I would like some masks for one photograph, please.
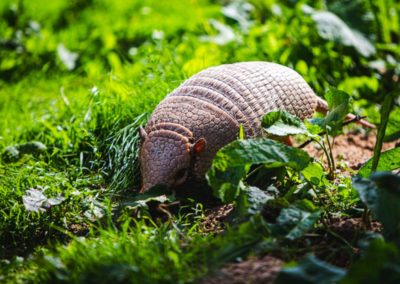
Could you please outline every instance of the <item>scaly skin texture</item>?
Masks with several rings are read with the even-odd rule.
[[[142,192],[157,184],[161,183],[171,187],[179,186],[192,176],[201,180],[211,165],[212,159],[220,148],[237,138],[240,125],[243,125],[246,138],[263,136],[261,120],[266,113],[276,110],[285,110],[302,119],[312,116],[316,109],[322,110],[326,109],[326,103],[315,95],[310,87],[298,73],[291,69],[277,64],[265,62],[243,62],[212,67],[202,71],[187,80],[164,99],[157,107],[153,113],[145,129],[141,131],[142,145],[140,152],[140,164],[143,182]]]

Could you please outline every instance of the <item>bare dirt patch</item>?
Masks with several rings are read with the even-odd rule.
[[[355,170],[360,168],[365,162],[373,156],[373,150],[376,139],[376,133],[372,132],[368,132],[352,131],[335,137],[332,152],[336,162],[343,162],[350,168]],[[311,143],[304,148],[312,157],[319,158],[323,156],[323,150],[315,143]],[[383,144],[383,151],[396,147],[400,142],[400,140]],[[323,157],[324,164],[326,164],[326,157]]]
[[[336,218],[330,225],[331,229],[338,233],[339,234],[343,237],[350,241],[354,236],[354,235],[357,231],[361,231],[369,230],[375,232],[381,232],[382,230],[382,226],[379,222],[375,221],[370,222],[369,226],[367,229],[361,218],[350,218],[346,219],[340,218]]]
[[[214,274],[210,276],[203,279],[200,283],[203,284],[216,284],[229,283],[240,284],[244,283],[249,284],[262,283],[266,284],[273,283],[280,271],[283,265],[283,261],[277,258],[270,256],[265,256],[261,258],[252,257],[244,261],[237,263],[230,263],[225,266]]]
[[[333,218],[327,225],[328,229],[324,229],[321,233],[317,231],[315,235],[316,237],[311,240],[313,244],[313,250],[316,256],[329,262],[334,265],[341,267],[348,268],[354,260],[360,258],[360,251],[358,247],[358,240],[369,231],[378,233],[382,231],[382,226],[379,222],[373,221],[366,225],[361,218]]]

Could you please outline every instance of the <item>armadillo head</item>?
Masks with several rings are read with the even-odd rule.
[[[157,184],[163,184],[171,188],[174,188],[184,183],[193,169],[195,156],[202,151],[205,145],[205,139],[201,138],[194,143],[188,138],[176,132],[169,130],[159,130],[153,131],[148,135],[143,128],[140,128],[141,146],[139,159],[143,185],[140,191],[141,193],[146,191]]]

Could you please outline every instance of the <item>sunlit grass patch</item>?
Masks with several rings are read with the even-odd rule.
[[[25,261],[24,266],[18,266],[17,260],[7,267],[7,272],[11,274],[10,280],[20,282],[27,281],[31,283],[52,283],[56,282],[79,283],[108,283],[112,282],[121,283],[178,283],[189,282],[202,275],[207,271],[207,261],[205,253],[198,250],[201,246],[206,244],[208,237],[198,233],[197,222],[191,225],[181,219],[175,226],[170,223],[159,225],[142,220],[133,222],[128,220],[120,229],[110,227],[106,229],[98,228],[85,238],[74,238],[68,245],[58,245],[53,249],[39,249],[32,258]]]

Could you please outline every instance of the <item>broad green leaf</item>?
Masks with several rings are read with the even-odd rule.
[[[398,147],[381,153],[381,156],[376,170],[379,171],[389,171],[394,170],[400,168],[400,148]],[[360,175],[363,177],[368,177],[371,171],[372,164],[373,158],[371,158],[361,167],[358,173]]]
[[[248,213],[253,215],[259,213],[263,207],[267,202],[269,200],[273,199],[273,197],[269,195],[268,195],[263,191],[256,187],[250,186],[247,190],[248,211]]]
[[[31,141],[33,142],[29,142],[22,144],[18,144],[14,146],[10,146],[6,148],[2,154],[2,159],[6,162],[13,162],[17,161],[25,154],[30,154],[37,155],[42,153],[46,151],[47,147],[42,143],[37,141]]]
[[[345,275],[345,270],[318,259],[314,255],[309,255],[302,260],[297,266],[287,266],[282,269],[275,282],[275,283],[280,284],[292,283],[301,284],[327,284],[336,283],[342,279]]]
[[[329,111],[325,118],[316,118],[309,120],[310,123],[317,125],[323,130],[327,129],[328,133],[333,136],[337,135],[341,132],[342,128],[343,121],[345,117],[349,112],[349,108],[350,98],[348,94],[342,91],[337,90],[331,87],[325,94],[325,98],[328,104]],[[316,134],[317,129],[310,129],[310,126],[308,126],[310,133]]]
[[[371,7],[369,5],[368,1],[362,0],[348,0],[344,1],[330,1],[326,3],[327,9],[335,14],[346,22],[350,26],[366,34],[372,33],[374,28],[374,21],[373,17],[368,16],[370,12]]]
[[[150,202],[157,202],[161,203],[170,202],[176,201],[174,197],[169,194],[171,193],[170,189],[163,185],[156,185],[144,193],[137,195],[133,198],[132,199],[127,201],[121,202],[120,206],[125,207],[123,206],[128,206],[132,208],[148,208],[147,203]]]
[[[258,164],[262,164],[267,168],[275,168],[285,166],[298,170],[302,170],[308,165],[310,158],[307,153],[299,149],[287,146],[274,140],[256,138],[258,139],[241,140],[237,140],[229,144],[218,151],[210,169],[207,174],[207,181],[214,190],[214,194],[224,202],[232,202],[238,196],[240,189],[239,187],[246,175],[250,169],[251,165]]]
[[[355,48],[362,56],[367,57],[372,56],[376,52],[375,48],[371,42],[359,32],[355,30],[350,28],[344,21],[334,14],[328,11],[315,11],[310,9],[312,19],[314,20],[317,26],[318,32],[321,37],[327,40],[334,41],[346,46],[351,46]]]
[[[341,91],[332,88],[325,94],[325,98],[328,103],[329,109],[328,115],[324,118],[324,123],[332,128],[330,134],[333,135],[337,134],[341,129],[343,121],[345,117],[349,112],[349,108],[350,98],[348,94],[342,91]]]
[[[265,115],[262,120],[262,125],[267,133],[276,136],[284,136],[302,134],[309,134],[303,122],[297,117],[285,111],[278,111],[270,112]]]
[[[302,210],[308,211],[309,212],[313,212],[317,211],[318,205],[315,204],[311,201],[307,199],[298,199],[300,200],[296,200],[293,204],[298,208]]]
[[[346,93],[342,91],[338,90],[334,88],[330,88],[325,94],[325,98],[327,102],[329,107],[330,113],[333,113],[335,109],[340,107],[340,109],[336,110],[335,113],[342,118],[348,113],[348,106],[350,99],[349,95]],[[333,116],[332,118],[334,120],[335,120]],[[326,121],[329,122],[329,120]]]
[[[399,93],[400,92],[394,91],[392,92],[391,92],[385,96],[380,110],[380,123],[378,129],[374,151],[373,159],[372,160],[371,171],[376,171],[380,159],[383,143],[385,136],[386,129],[389,121],[390,113],[393,107],[395,98]]]
[[[277,234],[284,234],[286,239],[293,240],[301,237],[308,231],[313,228],[315,224],[318,220],[322,211],[311,212],[305,211],[294,206],[290,206],[289,208],[283,208],[281,212],[276,221],[276,224],[271,225],[273,231]]]
[[[42,143],[37,141],[33,141],[23,144],[17,145],[18,150],[23,154],[32,154],[39,153],[43,152],[47,150],[47,147]]]
[[[239,195],[240,189],[245,187],[242,181],[248,172],[250,168],[247,166],[235,166],[222,171],[212,167],[207,173],[206,178],[209,184],[213,189],[214,195],[219,198],[224,202],[233,202]]]
[[[323,119],[321,118],[312,118],[314,119],[306,120],[305,121],[305,125],[309,133],[310,133],[313,135],[318,135],[319,133],[323,132],[323,130],[320,125],[324,124],[322,122]]]
[[[312,185],[317,186],[328,185],[329,183],[325,175],[326,175],[323,168],[321,164],[315,162],[313,163],[309,163],[307,167],[301,171],[301,172],[305,179],[311,183]]]
[[[238,22],[241,29],[244,33],[248,32],[249,28],[251,27],[253,23],[251,20],[250,13],[254,8],[250,3],[243,1],[236,1],[232,2],[228,2],[229,4],[225,6],[221,10],[224,15],[225,16],[234,20]]]
[[[346,284],[363,283],[367,284],[380,283],[400,283],[400,254],[398,248],[394,244],[388,243],[381,239],[374,239],[371,243],[368,249],[361,260],[357,261],[349,270],[345,278],[339,283]]]
[[[269,139],[255,138],[256,139],[237,140],[225,146],[219,150],[213,162],[212,167],[222,171],[226,170],[229,168],[239,166],[257,164],[263,164],[268,168],[274,168],[284,166],[288,166],[296,170],[302,170],[308,165],[310,158],[305,151],[292,147],[283,144],[274,140]]]
[[[400,138],[400,108],[398,107],[392,110],[389,117],[388,123],[385,134],[384,141],[386,142],[393,141]]]
[[[400,240],[400,176],[385,172],[378,172],[371,175],[369,179],[364,178],[357,176],[353,178],[353,186],[358,192],[362,201],[373,213],[378,220],[383,224],[385,236],[390,240]]]
[[[21,156],[20,157],[20,153],[17,148],[18,147],[13,146],[9,146],[3,151],[2,156],[2,160],[3,158],[4,162],[14,162],[19,160]]]
[[[55,197],[51,198],[48,198],[44,193],[45,189],[41,188],[42,187],[39,187],[35,188],[31,188],[25,192],[25,193],[22,197],[23,203],[27,211],[39,212],[43,212],[50,208],[50,207],[61,204],[65,199],[65,198],[59,195]]]
[[[210,18],[209,23],[214,29],[218,31],[218,35],[210,36],[206,35],[200,36],[200,40],[204,42],[210,42],[214,43],[218,45],[225,45],[238,39],[233,29],[229,26],[215,19],[211,19]]]
[[[237,209],[242,216],[249,215],[254,215],[260,213],[264,206],[269,200],[273,199],[273,196],[268,194],[260,189],[256,187],[252,186],[248,186],[241,191],[241,195],[238,201]]]

